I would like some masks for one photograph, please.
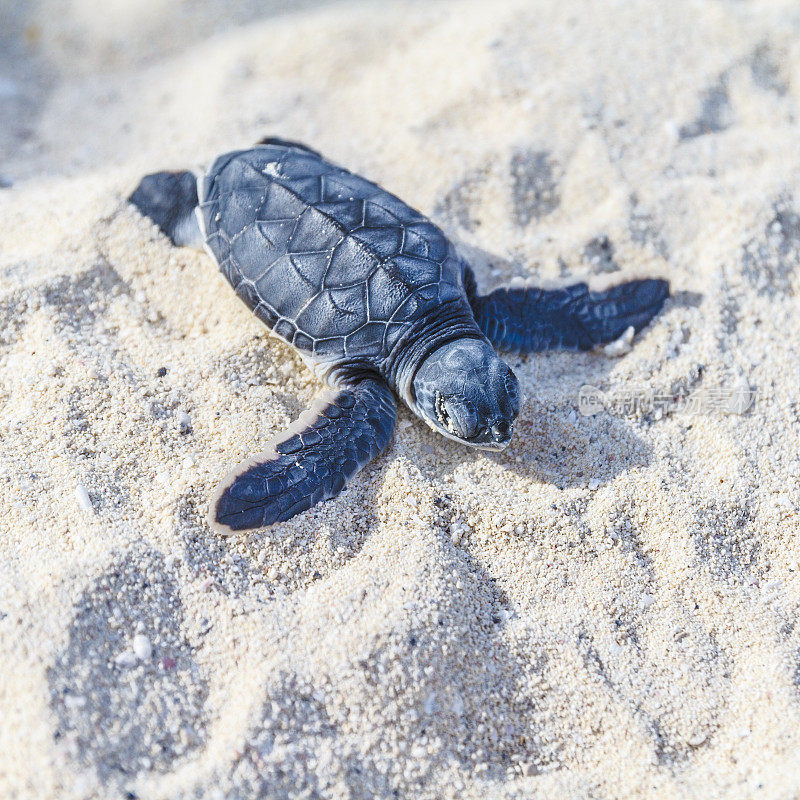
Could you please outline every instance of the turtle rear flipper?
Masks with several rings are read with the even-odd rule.
[[[191,171],[162,171],[144,177],[137,188],[128,199],[144,215],[151,219],[168,238],[177,246],[187,246],[202,250],[203,238],[195,212],[198,205],[197,184],[197,177]]]
[[[264,452],[237,466],[220,482],[211,500],[208,521],[213,530],[224,535],[237,531],[265,526],[284,521],[322,501],[335,497],[353,475],[384,450],[392,435],[396,418],[396,403],[390,387],[380,379],[367,378],[340,390],[328,390],[285,431],[273,440]]]

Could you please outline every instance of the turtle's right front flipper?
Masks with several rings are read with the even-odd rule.
[[[262,453],[237,466],[219,484],[212,497],[209,512],[209,524],[216,532],[226,535],[236,531],[255,528],[286,520],[322,501],[335,497],[353,475],[384,450],[391,438],[396,420],[396,403],[390,387],[380,379],[367,378],[339,390],[328,390]]]
[[[499,288],[487,295],[478,295],[471,272],[465,276],[476,321],[483,332],[495,346],[514,352],[527,353],[557,348],[586,350],[613,341],[631,327],[638,333],[659,312],[669,294],[669,285],[665,280],[655,279],[634,280],[614,286],[604,291],[592,291],[584,282],[558,289],[548,290],[526,286]]]
[[[197,178],[192,172],[186,171],[171,172],[163,171],[145,176],[128,200],[145,216],[151,219],[175,245],[203,249],[203,239],[195,210],[198,205]]]

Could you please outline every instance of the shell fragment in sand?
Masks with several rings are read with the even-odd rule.
[[[83,511],[90,514],[94,514],[94,507],[90,497],[86,488],[83,484],[80,483],[75,486],[74,494],[78,504]]]

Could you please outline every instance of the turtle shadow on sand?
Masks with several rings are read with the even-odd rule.
[[[449,480],[442,472],[451,473],[461,465],[487,459],[503,469],[512,471],[533,481],[552,485],[561,490],[592,485],[597,488],[610,482],[628,470],[645,467],[652,458],[652,447],[636,430],[636,423],[626,417],[616,416],[605,410],[593,416],[582,416],[578,411],[578,384],[573,401],[567,398],[555,408],[538,403],[525,403],[516,421],[513,438],[507,449],[498,452],[477,450],[445,439],[419,425],[424,441],[417,465],[427,478],[437,481]],[[593,379],[598,377],[595,369]]]
[[[592,484],[598,488],[630,469],[644,467],[650,462],[652,447],[633,430],[632,424],[628,420],[610,416],[606,411],[594,418],[529,408],[524,408],[518,420],[518,433],[509,451],[484,454],[491,460],[526,477],[564,489]]]

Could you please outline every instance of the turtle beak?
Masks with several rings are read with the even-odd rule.
[[[483,428],[477,436],[469,440],[458,440],[465,444],[484,450],[495,451],[500,451],[506,448],[512,437],[512,425],[505,421],[500,421],[486,428]]]
[[[508,444],[511,438],[512,432],[512,427],[507,421],[500,421],[491,426],[490,431],[493,441],[499,445],[504,446]]]

